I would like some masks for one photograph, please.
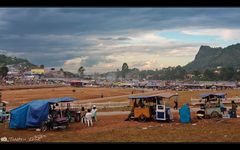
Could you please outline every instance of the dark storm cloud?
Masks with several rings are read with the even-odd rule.
[[[111,37],[105,37],[101,38],[97,38],[100,40],[107,40],[105,41],[114,40],[124,41],[127,40],[131,40],[131,38],[127,37],[119,37],[115,38]]]
[[[6,12],[1,16],[1,20],[7,22],[0,33],[15,34],[78,34],[101,33],[132,29],[136,27],[140,29],[162,29],[189,26],[195,26],[222,27],[227,26],[238,27],[240,22],[239,17],[240,17],[239,8],[224,9],[224,8],[215,9],[207,8],[190,8],[186,9],[182,8],[161,8],[151,9],[137,8],[133,9],[129,8],[91,8],[87,9],[83,8],[66,9],[28,8],[19,8],[17,9],[5,9]]]
[[[119,37],[115,40],[125,41],[126,40],[131,40],[131,38],[125,37]]]
[[[98,41],[91,41],[85,39],[89,36],[94,36],[99,40],[112,41],[127,41],[132,39],[126,35],[136,31],[145,33],[143,32],[150,30],[160,30],[191,27],[206,28],[215,28],[220,27],[235,28],[239,28],[240,20],[240,8],[153,8],[155,9],[147,8],[4,8],[0,8],[0,49],[8,51],[12,53],[20,54],[25,53],[25,57],[32,61],[34,63],[40,64],[44,62],[46,66],[59,66],[63,64],[64,60],[68,60],[74,58],[82,56],[91,56],[84,62],[86,66],[92,66],[101,62],[112,62],[101,55],[101,52],[93,54],[93,51],[99,50],[96,46]],[[97,38],[96,36],[100,36],[102,38]],[[114,53],[114,50],[108,53]],[[104,50],[102,54],[106,53]]]

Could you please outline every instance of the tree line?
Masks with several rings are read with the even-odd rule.
[[[138,79],[143,80],[141,79],[156,80],[184,80],[205,81],[240,81],[240,69],[238,69],[231,67],[216,68],[201,70],[188,71],[183,67],[180,66],[163,68],[164,69],[146,70],[140,70],[136,68],[129,68],[128,64],[127,63],[123,63],[121,70],[117,69],[118,70],[114,73],[116,74],[116,79],[121,79],[119,78],[126,79]]]

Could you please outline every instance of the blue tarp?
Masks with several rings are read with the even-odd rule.
[[[40,126],[43,121],[47,120],[47,119],[49,112],[49,104],[53,104],[61,102],[70,102],[76,100],[75,98],[68,97],[64,97],[62,98],[57,98],[42,100],[35,100],[20,106],[10,111],[10,120],[9,127],[12,128],[16,128],[14,129],[20,128],[35,127]]]
[[[203,94],[199,95],[203,98],[204,98],[208,97],[212,95],[212,96],[216,96],[221,98],[225,98],[225,95],[227,94],[223,93],[209,93],[205,94]]]
[[[186,104],[184,104],[179,110],[180,118],[180,122],[183,123],[190,123],[191,121],[191,115],[189,106]]]

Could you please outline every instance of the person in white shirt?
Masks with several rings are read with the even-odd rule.
[[[90,109],[88,109],[88,111],[85,116],[88,127],[91,126],[93,126],[92,118],[92,114]]]
[[[95,105],[93,105],[93,107],[91,111],[93,120],[96,121],[97,121],[97,115],[96,117],[97,110]]]

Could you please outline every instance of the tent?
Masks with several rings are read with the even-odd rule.
[[[189,106],[186,104],[184,104],[179,110],[180,118],[180,122],[183,123],[187,123],[191,122],[191,115]]]
[[[22,105],[10,111],[10,119],[9,128],[15,129],[22,128],[32,127],[36,127],[40,126],[42,122],[48,119],[49,109],[49,104],[53,104],[61,102],[70,102],[76,100],[75,98],[67,97],[63,97],[61,98],[57,98],[42,100],[34,100],[28,103]]]

